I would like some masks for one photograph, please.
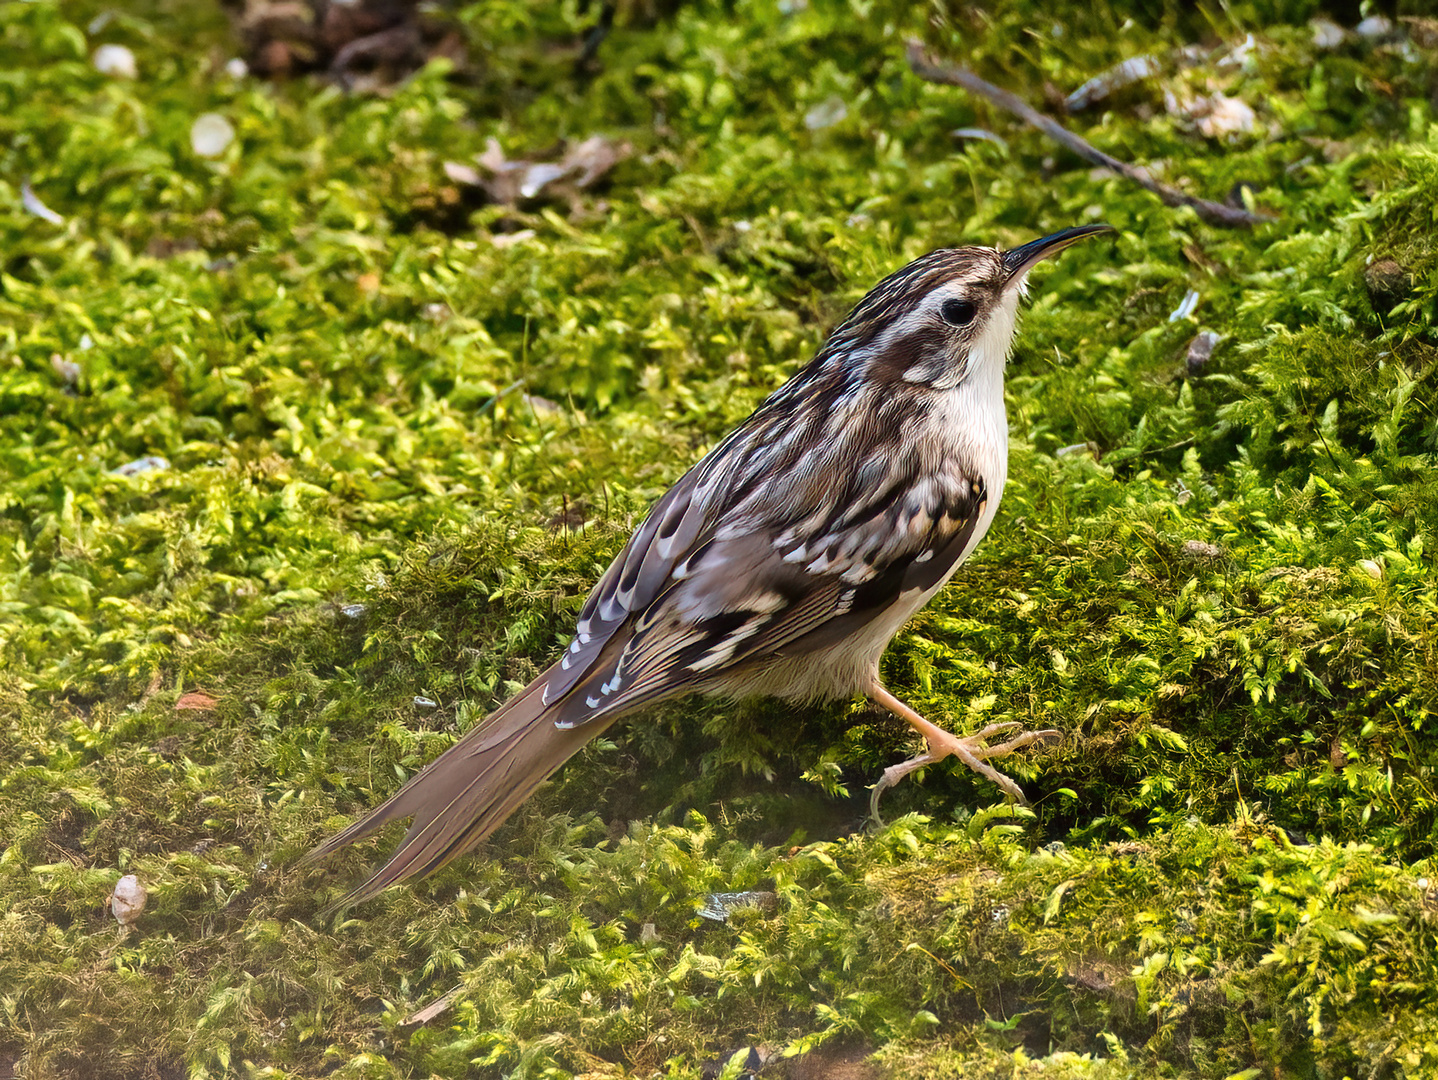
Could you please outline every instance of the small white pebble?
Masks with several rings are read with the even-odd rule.
[[[413,700],[413,705],[417,708],[429,710],[438,708],[438,703],[434,700],[430,698],[422,696],[415,696]]]
[[[225,71],[228,76],[236,80],[241,80],[247,77],[249,73],[249,69],[245,59],[236,57],[229,60],[225,65]]]
[[[155,455],[140,458],[122,465],[112,470],[112,475],[130,477],[153,471],[160,471],[167,470],[170,466],[167,458]]]
[[[1205,137],[1219,138],[1253,131],[1256,125],[1256,112],[1240,99],[1217,93],[1208,99],[1208,113],[1197,120],[1198,129]]]
[[[66,359],[61,355],[57,353],[51,356],[51,364],[56,373],[68,384],[73,385],[78,382],[82,372],[79,364]]]
[[[1184,543],[1183,548],[1184,554],[1191,558],[1203,560],[1220,558],[1223,553],[1221,548],[1212,544],[1196,540],[1189,540]]]
[[[537,234],[534,229],[523,229],[510,233],[495,234],[491,236],[491,243],[495,248],[503,249],[515,246],[535,238]]]
[[[1429,886],[1429,879],[1426,877],[1419,877],[1416,882],[1417,887],[1422,890],[1426,890]]]
[[[1394,23],[1384,15],[1374,15],[1364,19],[1355,27],[1355,33],[1364,38],[1375,39],[1388,37],[1394,33]]]
[[[190,134],[191,145],[195,153],[201,157],[212,158],[218,157],[228,148],[235,138],[235,129],[223,115],[211,112],[198,116],[192,126]]]
[[[1319,49],[1326,50],[1335,49],[1342,45],[1346,35],[1344,29],[1336,23],[1326,18],[1320,17],[1310,20],[1314,46]]]
[[[120,925],[127,929],[134,924],[142,912],[147,902],[147,892],[136,876],[132,874],[123,876],[116,884],[111,895],[111,907],[112,913]]]
[[[1383,567],[1381,563],[1372,559],[1364,559],[1359,561],[1358,566],[1372,579],[1381,581],[1384,575],[1383,571]]]
[[[822,130],[839,124],[848,117],[848,106],[838,95],[831,95],[822,102],[809,109],[804,118],[805,126],[812,131]]]
[[[101,74],[116,78],[135,79],[138,74],[137,63],[133,52],[127,46],[115,44],[105,44],[96,49],[92,58],[93,67]]]

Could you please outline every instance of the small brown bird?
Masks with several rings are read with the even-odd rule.
[[[927,752],[884,770],[871,799],[914,770],[953,755],[1022,803],[1020,788],[987,762],[1058,732],[1023,732],[991,747],[986,740],[1019,724],[999,722],[963,738],[930,723],[881,685],[878,661],[895,634],[947,581],[984,536],[996,512],[1008,472],[1003,378],[1028,273],[1038,262],[1110,226],[1070,228],[1006,252],[984,246],[935,250],[889,276],[858,304],[813,359],[662,496],[590,594],[563,657],[369,814],[314,849],[305,861],[317,860],[403,817],[414,820],[390,859],[343,899],[341,906],[361,901],[404,879],[429,874],[483,841],[560,765],[621,717],[651,704],[696,692],[736,697],[770,695],[796,701],[843,699],[862,693],[908,722],[926,739]]]

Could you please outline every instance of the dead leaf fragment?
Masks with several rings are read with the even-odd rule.
[[[175,711],[189,710],[200,711],[210,711],[219,703],[217,699],[201,691],[192,691],[181,696],[176,702],[174,706]]]
[[[511,206],[538,201],[568,201],[573,205],[578,193],[592,187],[620,161],[632,153],[632,145],[626,142],[615,142],[599,135],[594,135],[564,150],[558,161],[508,159],[496,138],[488,138],[485,151],[475,158],[484,175],[461,163],[446,162],[443,169],[453,182],[481,186],[493,202]]]

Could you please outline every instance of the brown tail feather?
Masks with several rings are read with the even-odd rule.
[[[315,862],[401,818],[413,817],[411,828],[389,859],[328,911],[356,904],[407,878],[429,874],[483,841],[551,774],[613,721],[606,717],[573,729],[557,729],[547,716],[558,702],[546,708],[542,700],[546,676],[542,675],[414,777],[390,799],[307,854],[301,864]]]

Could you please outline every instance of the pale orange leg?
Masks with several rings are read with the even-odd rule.
[[[985,745],[988,737],[1020,726],[1016,720],[992,724],[969,736],[959,737],[926,720],[913,709],[891,693],[875,679],[866,691],[871,700],[902,718],[925,738],[928,749],[924,754],[887,768],[875,786],[871,798],[871,814],[878,821],[878,805],[881,794],[915,770],[954,755],[970,768],[994,782],[1020,805],[1028,805],[1023,793],[1014,781],[988,764],[986,759],[1000,757],[1035,742],[1059,736],[1059,732],[1053,729],[1022,733],[1007,741],[994,746]]]

